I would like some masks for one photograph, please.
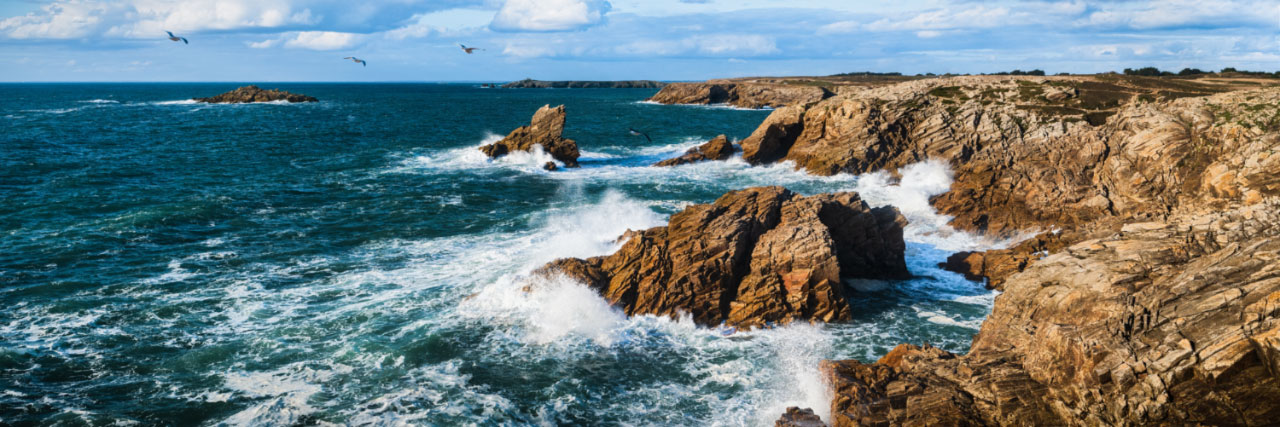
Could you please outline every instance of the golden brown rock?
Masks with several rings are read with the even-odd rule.
[[[832,95],[830,91],[818,86],[808,86],[747,82],[714,81],[694,83],[669,83],[648,100],[664,104],[725,104],[743,108],[783,107],[783,106],[816,102]]]
[[[759,187],[727,193],[712,204],[694,205],[672,216],[668,225],[633,233],[620,250],[612,255],[587,259],[561,259],[547,265],[538,274],[565,274],[600,290],[605,298],[631,315],[648,314],[675,316],[687,312],[698,324],[750,326],[796,320],[836,321],[848,319],[851,314],[842,278],[898,279],[907,277],[902,230],[906,220],[892,207],[870,208],[854,192],[803,197],[781,187]]]
[[[580,154],[577,145],[573,140],[562,137],[566,115],[564,105],[552,108],[548,105],[544,105],[534,114],[530,125],[517,128],[504,138],[492,144],[486,145],[479,149],[489,157],[496,158],[515,151],[532,151],[535,146],[539,146],[557,160],[561,161],[567,167],[578,167],[577,160]]]
[[[743,159],[752,164],[760,164],[774,162],[785,157],[795,140],[803,129],[803,115],[805,110],[804,106],[789,106],[774,110],[752,134],[741,142],[743,150]]]
[[[709,160],[725,160],[731,157],[734,150],[733,146],[725,135],[722,134],[699,146],[691,149],[681,156],[657,162],[652,166],[673,166]]]
[[[241,87],[231,91],[211,97],[197,98],[193,98],[194,101],[209,103],[255,103],[281,101],[292,103],[307,102],[318,102],[318,99],[307,95],[295,94],[276,89],[264,90],[254,85]]]
[[[850,361],[824,362],[823,367],[836,393],[832,406],[833,425],[1266,425],[1280,418],[1280,338],[1280,198],[1267,198],[1257,203],[1217,212],[1177,215],[1162,221],[1129,224],[1110,236],[1077,243],[1010,276],[967,356],[958,357],[939,351],[908,346],[896,349],[875,365]]]
[[[1003,282],[1008,276],[1022,271],[1033,262],[1065,247],[1077,237],[1068,232],[1066,238],[1062,232],[1051,232],[1039,234],[1008,249],[996,249],[979,252],[960,252],[952,255],[941,265],[944,269],[964,274],[967,279],[976,281],[986,279],[988,289],[1003,290]]]
[[[775,423],[775,427],[826,427],[826,424],[822,422],[820,417],[814,413],[812,409],[808,408],[788,407],[785,413]]]

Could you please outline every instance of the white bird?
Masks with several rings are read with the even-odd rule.
[[[484,49],[472,47],[468,47],[460,43],[458,44],[464,52],[468,54],[472,54],[476,50],[484,50]]]
[[[172,32],[168,31],[165,32],[168,34],[168,39],[175,42],[180,41],[181,41],[185,44],[189,44],[187,39],[185,37],[175,36]]]
[[[365,60],[363,60],[353,57],[345,57],[342,59],[349,59],[356,63],[359,63],[367,67],[367,64]]]

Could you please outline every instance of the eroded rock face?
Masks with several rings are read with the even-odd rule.
[[[710,160],[726,160],[732,156],[734,148],[726,136],[722,134],[714,138],[706,143],[691,149],[681,156],[661,161],[653,164],[660,167],[680,165]]]
[[[820,417],[814,413],[812,409],[808,408],[789,407],[783,415],[775,423],[775,427],[826,427],[826,424],[822,422]]]
[[[629,315],[648,314],[675,316],[687,312],[698,324],[748,326],[796,320],[838,321],[848,319],[851,314],[843,278],[898,279],[907,278],[902,231],[906,221],[893,207],[871,208],[854,193],[828,194],[804,197],[780,187],[759,187],[727,193],[714,203],[692,206],[672,216],[668,225],[633,233],[618,253],[589,259],[561,259],[547,265],[539,274],[562,274],[588,284]]]
[[[805,104],[816,102],[832,95],[830,91],[818,86],[805,86],[759,83],[722,81],[711,81],[699,83],[670,83],[648,100],[664,104],[726,104],[743,108],[783,107],[788,105]]]
[[[1067,229],[1112,232],[1123,222],[1180,212],[1192,212],[1279,194],[1280,137],[1271,118],[1280,110],[1280,87],[1216,93],[1233,88],[1198,83],[1132,78],[971,76],[913,81],[845,93],[793,111],[777,110],[743,143],[744,159],[755,164],[789,160],[814,174],[859,173],[898,168],[928,159],[948,161],[955,175],[951,191],[932,200],[937,209],[954,217],[953,227],[1005,236],[1030,230]]]
[[[1280,306],[1280,199],[1268,198],[1256,203],[1219,212],[1176,215],[1165,221],[1131,223],[1108,237],[1080,242],[1028,266],[1024,271],[1010,276],[967,356],[957,356],[935,349],[902,345],[873,365],[852,361],[824,362],[824,369],[836,392],[832,408],[834,425],[897,425],[930,423],[953,425],[1265,425],[1280,417]]]
[[[1002,291],[1004,281],[1011,275],[1022,271],[1034,262],[1048,255],[1059,251],[1078,238],[1072,233],[1051,232],[1043,233],[1019,243],[1012,248],[981,251],[969,251],[952,254],[941,267],[945,269],[964,274],[967,279],[977,281],[986,279],[988,288]]]
[[[209,103],[257,103],[262,102],[285,101],[292,103],[305,102],[318,102],[318,99],[307,95],[295,94],[275,89],[265,90],[261,89],[255,85],[250,85],[211,97],[197,98],[193,98],[194,101]]]
[[[567,167],[578,167],[577,160],[580,154],[575,141],[562,137],[566,115],[564,106],[551,107],[546,104],[534,114],[530,125],[517,128],[504,138],[494,143],[481,147],[481,151],[491,158],[496,158],[515,151],[532,151],[534,146],[539,146],[557,160],[561,161]]]

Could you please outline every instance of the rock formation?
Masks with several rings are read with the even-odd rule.
[[[681,156],[657,162],[652,166],[673,166],[709,160],[725,160],[731,157],[734,150],[733,146],[725,135],[722,134],[699,146],[691,149]]]
[[[577,145],[573,140],[562,137],[565,120],[565,109],[563,105],[552,108],[548,105],[544,105],[534,114],[530,125],[517,128],[504,138],[494,143],[480,147],[481,151],[491,158],[496,158],[515,151],[531,151],[535,145],[540,146],[555,159],[561,161],[567,167],[578,167],[577,160],[580,154]]]
[[[832,406],[833,425],[1266,425],[1280,419],[1280,261],[1280,199],[1269,198],[1257,203],[1216,212],[1176,215],[1167,220],[1131,223],[1107,237],[1080,242],[1034,263],[1006,280],[1004,289],[967,355],[958,356],[933,348],[902,345],[873,365],[850,361],[827,361],[822,368],[836,391]]]
[[[821,421],[821,418],[808,408],[803,409],[796,407],[789,407],[786,411],[775,424],[775,427],[826,427],[826,424]]]
[[[292,103],[305,102],[319,102],[316,98],[304,95],[291,93],[275,89],[263,90],[255,85],[241,87],[231,91],[211,97],[197,98],[193,98],[194,101],[209,103],[257,103],[262,102],[285,101]]]
[[[1070,242],[1076,240],[1074,235],[1065,236],[1060,232],[1049,232],[1040,234],[1030,239],[1021,242],[1009,249],[996,249],[978,252],[970,251],[956,253],[950,256],[941,267],[948,270],[964,274],[967,279],[976,281],[986,279],[988,289],[1003,290],[1003,282],[1008,276],[1022,271],[1032,263],[1049,254],[1061,250]]]
[[[656,81],[648,80],[614,81],[545,81],[539,80],[525,79],[519,81],[511,82],[501,85],[501,88],[643,88],[652,89],[665,87],[666,83]]]
[[[700,325],[750,326],[797,320],[835,321],[848,319],[851,314],[842,278],[898,279],[909,277],[905,264],[902,230],[906,220],[892,207],[871,208],[854,193],[827,194],[804,197],[780,187],[759,187],[727,193],[712,204],[694,205],[672,216],[668,225],[634,233],[616,254],[586,259],[568,258],[551,262],[537,273],[543,275],[562,274],[587,284],[630,315],[648,314],[676,316],[686,312]]]
[[[934,200],[935,208],[954,217],[957,228],[1003,235],[1038,229],[1091,227],[1097,231],[1113,231],[1125,220],[1169,214],[1172,207],[1186,205],[1205,206],[1280,193],[1280,180],[1274,172],[1280,165],[1280,157],[1273,154],[1280,119],[1275,119],[1273,106],[1280,102],[1280,90],[1266,88],[1218,93],[1241,87],[1167,79],[1112,76],[1032,77],[973,76],[911,81],[834,96],[811,105],[776,109],[743,144],[744,159],[757,164],[789,159],[814,174],[859,173],[896,168],[931,158],[949,162],[956,176],[951,191]]]
[[[765,83],[721,81],[712,81],[703,83],[669,83],[648,100],[664,104],[724,104],[744,108],[781,107],[796,104],[806,104],[816,102],[834,94],[823,87]]]

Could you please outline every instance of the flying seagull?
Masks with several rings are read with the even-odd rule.
[[[189,44],[187,39],[185,37],[175,36],[172,32],[168,31],[165,32],[168,34],[168,39],[175,42],[180,41],[181,41],[185,44]]]
[[[476,50],[485,50],[483,49],[472,47],[468,47],[460,43],[458,44],[464,52],[468,54],[472,54]]]
[[[355,57],[345,57],[342,59],[349,59],[356,63],[359,63],[367,67],[367,64],[365,60],[359,59]]]
[[[634,136],[644,136],[648,142],[652,142],[651,138],[646,134],[642,132],[638,131],[633,128],[629,128],[629,133]]]

